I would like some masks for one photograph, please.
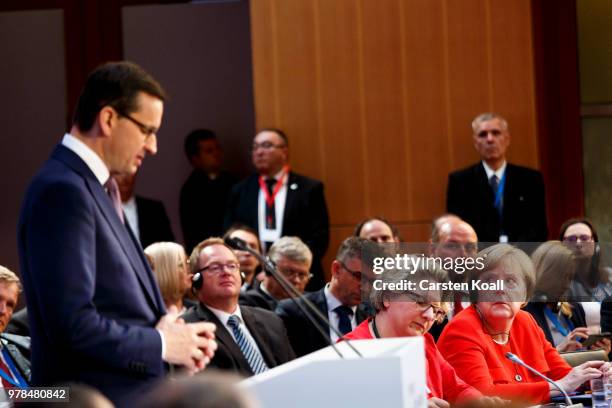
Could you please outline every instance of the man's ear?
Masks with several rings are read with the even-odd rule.
[[[109,106],[104,106],[98,113],[96,121],[102,135],[106,137],[110,136],[113,128],[116,124],[118,118],[115,110]]]
[[[339,272],[339,270],[341,266],[339,261],[338,260],[334,260],[332,263],[331,268],[331,276],[332,278],[336,276]]]

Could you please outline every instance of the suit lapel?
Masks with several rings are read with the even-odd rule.
[[[200,302],[197,308],[197,314],[199,319],[211,322],[216,325],[215,337],[217,342],[224,347],[232,358],[236,360],[237,366],[252,373],[252,371],[245,357],[232,336],[228,331],[223,323],[218,319],[216,315]]]
[[[311,301],[322,314],[323,316],[328,317],[328,312],[327,301],[324,292],[324,288],[323,288],[313,294]],[[321,340],[321,344],[325,347],[328,346],[331,340],[330,335],[330,331],[329,327],[326,331],[326,336],[324,337],[317,331]],[[327,322],[322,321],[322,320],[315,316],[313,317],[318,321],[325,327],[327,326]],[[331,325],[331,321],[329,324]]]
[[[475,168],[475,173],[476,173],[475,177],[479,186],[478,191],[481,191],[483,195],[482,200],[487,203],[490,203],[490,206],[493,206],[494,198],[494,194],[488,180],[486,172],[483,165],[481,161]]]
[[[157,301],[160,297],[156,296],[157,290],[153,283],[151,271],[147,267],[139,246],[136,246],[134,242],[130,237],[127,227],[121,223],[109,198],[103,187],[88,166],[82,161],[78,155],[60,144],[52,155],[70,167],[84,178],[85,183],[95,202],[105,218],[119,243],[138,279],[153,309],[158,311],[161,315],[164,306]]]

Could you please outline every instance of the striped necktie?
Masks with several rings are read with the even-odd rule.
[[[268,368],[262,356],[256,347],[254,347],[240,327],[239,317],[235,315],[231,315],[228,320],[227,324],[232,330],[234,336],[239,347],[252,370],[255,375],[266,371]]]

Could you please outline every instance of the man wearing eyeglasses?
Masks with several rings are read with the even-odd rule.
[[[370,309],[366,305],[361,303],[362,285],[370,276],[368,271],[362,271],[362,251],[365,240],[357,237],[350,237],[343,241],[331,266],[331,281],[323,288],[318,291],[305,294],[306,298],[312,302],[329,321],[332,326],[342,334],[348,333],[369,316]],[[325,347],[339,338],[332,329],[324,329],[327,335],[323,336],[297,306],[288,299],[279,302],[275,312],[284,320],[293,349],[298,357]],[[327,328],[326,323],[316,318],[322,327]]]
[[[76,107],[72,126],[30,184],[23,203],[18,230],[18,241],[23,282],[25,288],[32,341],[32,385],[39,386],[82,382],[99,389],[118,406],[128,406],[166,373],[167,363],[184,366],[190,374],[202,370],[215,351],[214,326],[206,323],[186,325],[179,320],[176,308],[166,311],[160,292],[140,246],[125,220],[118,187],[113,176],[134,174],[146,156],[157,153],[157,133],[162,121],[164,92],[159,84],[141,68],[129,62],[103,64],[89,75]]]
[[[276,266],[279,273],[283,275],[298,292],[304,293],[307,284],[312,277],[310,270],[312,264],[313,256],[308,246],[301,241],[298,237],[282,237],[271,246],[268,253],[268,256]],[[245,305],[259,307],[274,311],[279,301],[288,298],[289,294],[285,291],[275,278],[266,271],[266,275],[260,285],[253,289],[249,290],[240,297],[240,303]]]
[[[328,247],[329,241],[329,224],[328,213],[321,182],[298,174],[289,169],[289,152],[288,139],[284,132],[278,129],[269,128],[259,131],[253,140],[252,153],[252,161],[257,172],[236,185],[231,192],[225,217],[224,227],[228,228],[235,223],[243,223],[257,230],[265,253],[281,236],[297,236],[310,248],[313,254],[312,278],[307,289],[314,290],[321,288],[325,282],[321,261]]]
[[[216,338],[219,345],[210,365],[219,369],[230,370],[245,376],[259,374],[294,358],[294,354],[289,343],[283,322],[272,312],[259,308],[239,305],[238,300],[241,286],[240,265],[234,251],[219,238],[210,238],[196,245],[190,256],[190,265],[193,275],[193,289],[199,300],[198,305],[188,311],[182,316],[185,322],[210,322],[216,325]]]
[[[548,235],[543,177],[539,171],[509,163],[506,159],[506,151],[510,144],[510,134],[507,121],[496,113],[484,113],[477,116],[472,122],[473,144],[481,159],[479,163],[452,173],[448,176],[447,197],[447,211],[457,215],[473,226],[481,242],[541,242],[546,240]]]

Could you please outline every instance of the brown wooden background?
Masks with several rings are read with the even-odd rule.
[[[294,170],[324,180],[332,225],[330,249],[325,264],[326,268],[340,241],[350,234],[355,224],[367,216],[382,215],[398,226],[405,240],[427,240],[431,218],[445,211],[445,191],[448,172],[468,165],[479,159],[472,145],[470,123],[473,117],[483,111],[497,111],[509,119],[512,137],[509,158],[513,162],[539,168],[536,114],[531,2],[526,0],[254,0],[251,4],[251,20],[256,119],[257,127],[276,126],[286,130],[290,139],[291,162]]]

